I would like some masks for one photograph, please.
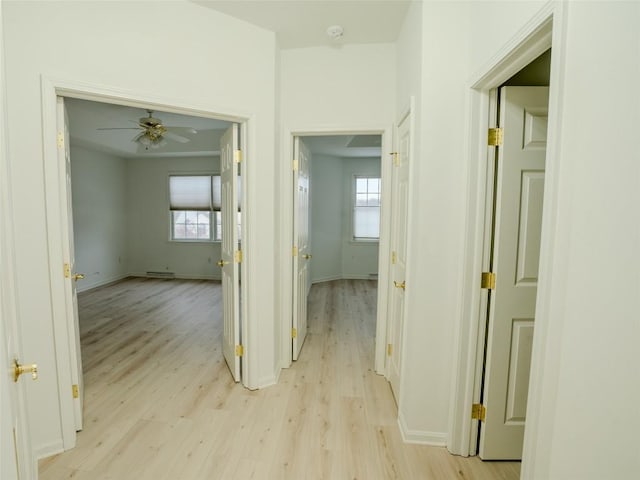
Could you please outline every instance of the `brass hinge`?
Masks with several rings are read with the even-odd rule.
[[[472,407],[471,417],[475,420],[485,421],[486,413],[486,407],[481,404],[473,404]]]
[[[79,398],[79,387],[77,384],[73,384],[75,385],[72,385],[72,394],[74,399]]]
[[[241,263],[243,258],[243,255],[242,250],[236,250],[234,254],[234,259],[236,263]]]
[[[496,285],[496,274],[492,272],[482,272],[481,281],[481,288],[483,289],[487,289],[491,290],[495,289]]]
[[[297,246],[293,246],[292,251],[292,255],[293,257],[297,257],[298,255],[298,248]]]
[[[399,157],[399,153],[397,152],[391,152],[390,154],[392,157],[392,163],[394,166],[398,166],[400,163]]]
[[[66,263],[64,265],[64,277],[66,278],[70,278],[71,276],[70,264]]]
[[[57,147],[61,149],[64,148],[64,133],[62,132],[58,132],[57,135]]]
[[[291,333],[292,338],[297,338],[297,330],[296,328],[292,328]]]
[[[494,128],[490,128],[488,131],[488,146],[499,146],[503,145],[503,129],[498,127]]]
[[[397,260],[397,253],[394,251],[392,251],[391,256],[391,262],[392,264],[396,264]]]
[[[297,172],[299,168],[299,161],[296,159],[294,159],[292,163],[292,168],[294,172]]]
[[[236,345],[235,349],[235,353],[237,357],[238,356],[242,357],[244,353],[244,350],[243,345]]]
[[[392,355],[392,344],[388,344],[387,347],[387,355],[390,356]]]
[[[243,156],[242,155],[242,151],[240,150],[235,150],[234,153],[234,161],[237,163],[241,163],[242,161]]]

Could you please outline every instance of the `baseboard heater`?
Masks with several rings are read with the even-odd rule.
[[[146,274],[147,277],[152,278],[175,279],[175,272],[157,271],[147,271]]]

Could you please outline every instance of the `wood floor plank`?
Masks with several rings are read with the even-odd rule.
[[[285,479],[326,480],[405,480],[516,480],[519,475],[519,462],[484,462],[450,455],[444,448],[404,444],[397,425],[397,409],[387,381],[373,371],[376,310],[376,281],[359,280],[335,281],[314,285],[310,292],[308,331],[299,360],[281,372],[278,385],[252,392],[233,381],[222,355],[221,285],[217,282],[134,278],[79,294],[80,325],[85,387],[85,430],[78,433],[76,449],[39,461],[41,480],[73,479],[78,480],[281,480]]]

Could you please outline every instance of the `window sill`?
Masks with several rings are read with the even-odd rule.
[[[206,245],[215,244],[219,244],[222,242],[218,240],[182,240],[170,239],[169,238],[168,243],[177,244],[202,244]]]
[[[349,240],[349,244],[362,246],[373,245],[378,246],[379,244],[379,239],[353,239]]]

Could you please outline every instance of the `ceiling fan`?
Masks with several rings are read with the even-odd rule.
[[[196,129],[188,127],[170,127],[163,125],[162,121],[153,117],[153,110],[147,110],[148,117],[141,117],[138,122],[132,121],[138,125],[137,127],[98,128],[98,130],[139,130],[139,133],[131,140],[144,146],[147,151],[150,148],[155,149],[163,146],[167,144],[167,139],[173,140],[182,143],[187,143],[191,139],[175,132],[194,134],[198,133]]]

